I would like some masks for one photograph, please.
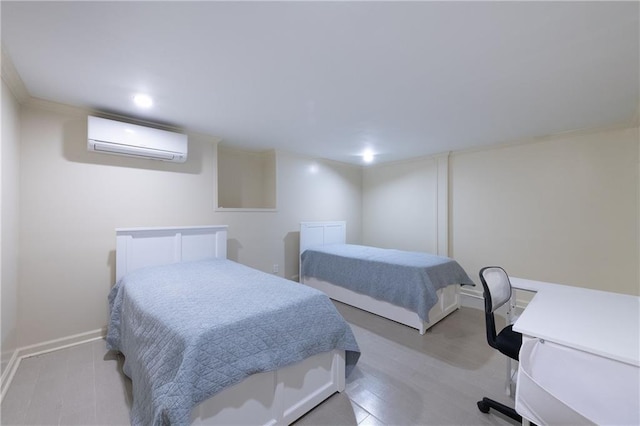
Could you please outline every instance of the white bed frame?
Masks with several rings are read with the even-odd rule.
[[[257,425],[279,425],[290,424],[336,392],[342,392],[345,387],[345,355],[342,349],[313,356],[293,365],[274,371],[255,374],[241,382],[216,394],[193,409],[191,417],[192,424]],[[139,268],[207,258],[226,258],[227,226],[202,226],[196,227],[142,228],[116,229],[116,279],[129,272]]]
[[[322,291],[333,299],[395,321],[416,329],[422,334],[429,328],[460,307],[460,285],[451,285],[437,291],[438,297],[438,302],[429,312],[429,322],[424,321],[414,312],[407,309],[337,285],[312,277],[303,276],[300,269],[300,282]],[[308,248],[330,244],[346,244],[346,221],[332,221],[330,222],[301,222],[300,229],[300,255]]]

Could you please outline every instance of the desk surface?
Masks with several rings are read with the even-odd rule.
[[[523,334],[543,339],[620,361],[640,367],[640,297],[510,277],[512,288],[537,292],[536,294],[515,323],[513,329]]]

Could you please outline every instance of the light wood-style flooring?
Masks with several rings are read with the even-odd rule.
[[[484,314],[481,310],[463,307],[433,327],[423,337],[415,330],[340,303],[335,303],[343,316],[351,324],[362,352],[358,365],[348,379],[345,392],[334,395],[296,422],[297,425],[512,425],[517,423],[496,413],[484,414],[477,409],[476,401],[485,395],[512,406],[513,402],[504,392],[505,358],[487,345],[485,338]],[[23,360],[0,407],[1,425],[124,425],[129,423],[128,416],[132,398],[130,380],[122,375],[122,357],[106,350],[104,340],[99,340]]]

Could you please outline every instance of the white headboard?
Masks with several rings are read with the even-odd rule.
[[[116,228],[116,282],[126,273],[140,268],[208,258],[227,258],[227,225],[218,225],[214,226],[172,227],[142,228]]]
[[[320,246],[330,244],[346,244],[346,221],[329,221],[327,222],[300,222],[300,255],[307,249],[313,246]]]

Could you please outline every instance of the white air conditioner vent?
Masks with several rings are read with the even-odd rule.
[[[188,147],[187,136],[183,134],[136,125],[97,117],[88,116],[88,142],[87,146],[89,151],[118,155],[174,162],[184,162],[187,158]]]

